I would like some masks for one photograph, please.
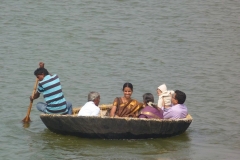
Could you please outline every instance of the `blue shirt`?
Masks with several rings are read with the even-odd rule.
[[[47,104],[46,111],[47,113],[58,114],[66,114],[68,111],[66,103],[66,101],[63,94],[62,89],[60,82],[60,80],[56,74],[51,76],[50,75],[46,75],[43,80],[39,82],[38,87],[38,92],[43,94],[43,96]]]

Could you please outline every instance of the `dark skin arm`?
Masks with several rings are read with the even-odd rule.
[[[110,115],[110,117],[114,117],[115,116],[116,108],[118,107],[114,106],[111,108]]]
[[[30,97],[30,101],[34,101],[32,100],[39,98],[40,94],[38,91],[34,94],[33,98],[31,95]],[[39,62],[39,68],[44,68],[44,63],[43,62]]]
[[[43,62],[39,62],[39,68],[44,68],[44,63]]]
[[[33,97],[31,95],[30,97],[30,101],[34,101],[32,100],[39,98],[40,94],[39,92],[36,92]]]

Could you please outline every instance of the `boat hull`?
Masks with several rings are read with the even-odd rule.
[[[70,115],[57,115],[41,114],[40,117],[43,122],[50,131],[57,133],[77,136],[89,138],[116,139],[140,139],[153,138],[168,137],[178,135],[186,131],[192,121],[192,118],[189,114],[185,119],[170,120],[150,119],[128,118],[121,118],[99,117],[93,117]]]

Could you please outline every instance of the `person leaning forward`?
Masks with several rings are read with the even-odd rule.
[[[39,64],[40,68],[38,68],[34,71],[34,75],[36,76],[39,81],[37,90],[34,96],[30,96],[30,100],[32,101],[35,99],[39,98],[40,94],[42,93],[46,103],[42,102],[38,102],[36,106],[39,111],[49,114],[72,114],[72,106],[71,102],[66,101],[63,94],[62,89],[58,75],[54,74],[55,75],[50,75],[48,71],[44,68],[44,64],[45,63],[41,62]]]

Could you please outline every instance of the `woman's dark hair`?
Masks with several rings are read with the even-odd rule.
[[[129,87],[133,92],[133,85],[131,83],[127,82],[123,85],[123,87],[122,91],[124,91],[124,88],[127,87]]]
[[[178,100],[178,104],[183,104],[185,102],[186,98],[186,94],[183,92],[179,90],[176,90],[175,93],[175,99]]]
[[[152,103],[154,103],[154,96],[150,93],[145,93],[143,96],[143,101],[145,104],[149,104],[147,103],[152,102],[151,106],[158,109],[158,106]]]
[[[48,73],[47,69],[43,68],[37,68],[34,72],[34,74],[35,76],[43,74],[45,75],[49,75],[49,71]]]

